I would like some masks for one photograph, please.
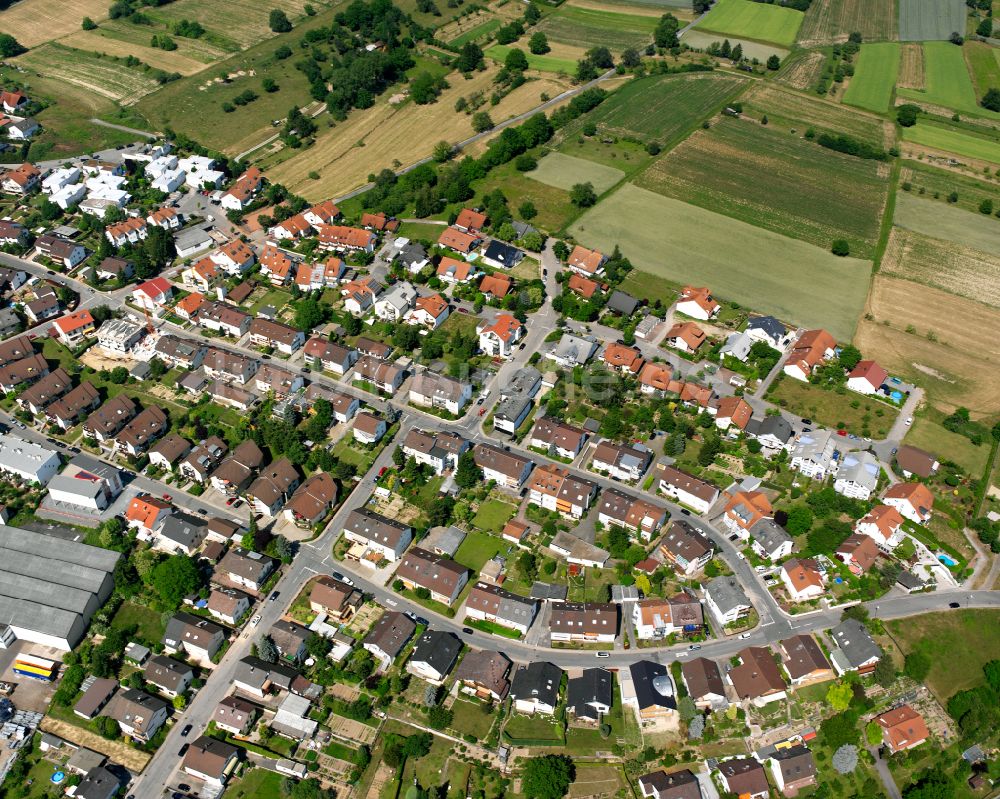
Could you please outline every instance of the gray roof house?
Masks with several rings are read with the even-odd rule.
[[[462,643],[453,633],[427,630],[416,642],[407,666],[407,671],[432,683],[440,684],[452,669],[463,647]]]
[[[869,452],[863,451],[845,453],[836,475],[834,486],[836,492],[852,498],[861,499],[869,499],[876,490],[880,473],[880,466],[878,460]]]
[[[535,661],[518,669],[513,679],[510,694],[514,702],[515,709],[519,712],[530,713],[541,712],[551,716],[558,702],[563,671],[556,665],[543,661]]]
[[[789,422],[780,415],[759,418],[751,418],[745,429],[745,433],[749,436],[757,439],[765,449],[787,449],[793,436],[792,428]]]
[[[604,668],[586,668],[580,676],[569,680],[567,686],[567,707],[579,721],[598,722],[601,715],[609,712],[613,703],[613,683],[611,673]]]
[[[757,521],[749,530],[752,549],[761,557],[777,560],[791,553],[793,540],[782,527],[769,518],[764,518]]]
[[[720,576],[709,581],[705,587],[705,598],[706,604],[719,621],[724,624],[729,624],[734,622],[740,617],[749,613],[752,606],[749,599],[738,581],[732,576]]]
[[[78,799],[110,799],[116,795],[121,787],[121,782],[115,774],[102,766],[89,770],[77,787],[74,796]]]
[[[848,671],[857,671],[862,674],[872,671],[882,655],[882,651],[862,623],[854,619],[847,619],[830,631],[830,637],[837,647],[832,653],[830,658],[838,674],[842,675]]]
[[[187,664],[163,655],[156,655],[147,662],[143,671],[143,678],[165,695],[171,697],[182,694],[186,691],[194,677],[193,669]]]
[[[641,302],[627,293],[616,290],[613,291],[606,304],[607,309],[623,316],[631,316],[640,307]]]
[[[598,342],[593,339],[576,336],[566,332],[549,353],[548,357],[564,368],[570,368],[587,363],[593,356],[598,348]]]

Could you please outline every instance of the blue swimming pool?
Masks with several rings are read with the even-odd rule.
[[[937,557],[943,564],[950,568],[955,566],[959,563],[948,555],[943,553],[938,553]]]

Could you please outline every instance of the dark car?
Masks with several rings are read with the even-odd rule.
[[[956,609],[960,608],[960,603],[956,602],[950,602],[948,606],[948,607],[952,609]]]
[[[803,425],[812,425],[813,423],[811,419],[807,418],[801,418],[803,419],[801,421]]]
[[[689,516],[692,514],[689,510],[681,508],[680,512],[681,514]]]
[[[184,756],[189,748],[190,744],[188,743],[184,743],[178,752],[178,756]]]
[[[185,737],[189,734],[192,729],[192,725],[188,724],[183,727],[180,733],[181,737]]]
[[[191,790],[191,786],[187,784],[183,783],[182,783],[178,785],[178,789],[182,791],[189,791]]]
[[[426,618],[417,616],[419,617],[416,617],[416,621],[417,623],[422,625],[429,626],[430,622]]]
[[[280,591],[275,591],[269,596],[269,601],[273,601],[277,599],[280,595]]]
[[[473,634],[474,630],[468,627],[463,627],[462,632],[465,634],[469,634],[469,635]]]

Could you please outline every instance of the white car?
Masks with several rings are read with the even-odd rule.
[[[909,426],[911,425],[913,421],[913,417],[908,417],[905,421],[905,426]]]
[[[744,560],[746,559],[744,554],[741,552],[737,552],[737,556],[740,560]]]
[[[751,633],[744,633],[739,636],[739,640],[746,640],[750,638],[751,638]]]

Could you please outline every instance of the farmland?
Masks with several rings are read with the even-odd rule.
[[[722,34],[730,34],[789,47],[795,42],[799,27],[804,17],[803,13],[789,8],[752,2],[748,0],[719,0],[696,27],[702,30]]]
[[[952,204],[956,207],[980,213],[980,205],[983,200],[992,200],[996,205],[1000,197],[1000,187],[995,179],[987,176],[973,177],[962,175],[955,172],[935,168],[919,161],[905,161],[900,172],[900,184],[908,184],[908,190],[923,199]],[[951,203],[950,197],[952,192],[957,193],[957,202]]]
[[[960,131],[948,126],[922,121],[917,125],[903,130],[903,140],[968,158],[1000,164],[1000,140],[979,135],[966,131]]]
[[[655,16],[621,13],[565,5],[547,18],[537,27],[553,41],[586,48],[602,44],[615,51],[621,51],[628,47],[643,47],[652,41],[652,34],[658,21]]]
[[[924,90],[900,89],[898,94],[909,99],[984,116],[1000,117],[1000,116],[978,106],[976,95],[963,54],[962,49],[953,45],[949,42],[927,42],[923,44],[924,58]]]
[[[790,61],[785,62],[777,76],[776,81],[794,89],[803,90],[809,89],[814,87],[822,74],[826,59],[822,51],[798,51]]]
[[[925,72],[923,47],[918,43],[906,43],[901,45],[902,52],[898,78],[898,88],[923,90],[925,86],[924,77]]]
[[[880,268],[881,273],[907,279],[1000,308],[1000,256],[897,227],[893,229]],[[936,204],[923,202],[930,209],[914,216],[919,219],[944,209]],[[899,196],[897,201],[905,200],[905,196]],[[998,224],[987,220],[985,224]],[[956,211],[970,216],[967,212]],[[912,200],[916,204],[922,201]]]
[[[889,109],[899,70],[900,58],[900,47],[897,43],[883,42],[862,45],[855,72],[843,97],[845,103],[878,112],[885,112]]]
[[[863,258],[872,254],[887,191],[887,181],[880,177],[877,163],[829,151],[807,140],[773,130],[750,120],[723,118],[708,131],[700,130],[650,167],[637,181],[642,187],[729,215],[751,224],[828,249],[833,239],[844,238],[851,243],[851,252]]]
[[[885,133],[883,120],[876,116],[857,112],[830,101],[784,90],[773,84],[758,83],[744,98],[744,112],[759,117],[766,114],[769,120],[769,128],[801,131],[812,126],[817,132],[843,133],[878,146],[884,146]]]
[[[434,144],[441,140],[456,142],[473,135],[471,116],[453,112],[457,98],[479,91],[489,91],[496,68],[490,68],[467,81],[458,76],[449,81],[451,85],[433,105],[417,105],[409,102],[393,105],[384,97],[371,108],[352,112],[346,121],[320,132],[314,145],[269,170],[269,176],[311,200],[329,198],[365,184],[370,173],[392,166],[395,160],[408,165],[430,155]],[[546,92],[551,96],[559,94],[565,87],[554,80],[542,79],[527,82],[489,110],[495,123],[528,110],[538,104],[541,93]],[[320,179],[308,178],[311,171],[319,172]]]
[[[869,281],[870,264],[853,258],[838,258],[827,251],[728,217],[627,184],[584,214],[570,229],[580,243],[609,251],[617,244],[638,269],[627,285],[643,294],[643,284],[655,291],[667,281],[679,284],[696,280],[711,286],[720,297],[738,299],[742,305],[808,326],[824,326],[839,338],[850,338],[864,303]],[[647,219],[649,224],[633,225],[635,219]]]
[[[693,48],[706,49],[714,43],[721,44],[724,39],[728,39],[732,47],[739,45],[742,49],[745,56],[749,58],[756,58],[761,61],[765,61],[774,54],[783,59],[789,55],[789,50],[785,48],[752,40],[706,32],[693,27],[684,33],[681,38],[682,42]]]
[[[866,317],[859,323],[855,343],[864,353],[894,373],[918,382],[926,389],[931,403],[946,413],[958,406],[968,407],[976,417],[1000,412],[1000,340],[993,336],[984,336],[981,331],[1000,329],[1000,311],[977,302],[908,280],[903,280],[879,273],[875,278],[869,298]]]
[[[96,20],[106,16],[108,5],[107,0],[22,0],[3,11],[3,32],[13,35],[23,46],[32,47],[61,37],[79,30],[81,21],[84,16],[89,16]]]
[[[655,140],[668,147],[684,136],[704,120],[710,117],[735,96],[746,83],[740,78],[718,75],[697,75],[693,76],[655,76],[631,82],[613,94],[585,118],[587,122],[596,122],[600,131],[619,136]]]
[[[966,13],[964,0],[899,0],[899,40],[904,41],[916,41],[947,40],[953,32],[959,32],[964,34]]]
[[[99,52],[119,57],[133,56],[152,66],[167,72],[177,72],[183,75],[191,75],[205,68],[205,62],[187,55],[181,45],[176,51],[170,52],[148,46],[149,40],[147,35],[144,45],[106,34],[100,27],[96,31],[80,31],[62,39],[59,43],[87,52]]]
[[[474,41],[487,35],[493,32],[503,24],[502,20],[496,18],[487,20],[464,31],[449,42],[453,46],[460,47],[469,42]]]
[[[618,169],[557,152],[550,152],[539,161],[536,169],[527,173],[528,177],[554,187],[569,190],[574,184],[590,182],[598,194],[604,193],[624,177],[625,173]]]
[[[805,14],[798,36],[799,45],[812,46],[845,42],[851,32],[861,32],[864,42],[893,40],[897,38],[897,9],[895,0],[873,3],[868,0],[814,0]]]
[[[911,192],[898,195],[893,220],[895,225],[929,236],[950,241],[988,253],[1000,253],[1000,221],[993,217],[960,209],[947,204],[934,203],[914,197]]]
[[[565,48],[569,50],[577,50],[577,57],[568,57],[550,54],[538,55],[528,52],[526,48],[517,45],[525,54],[530,69],[546,72],[564,73],[571,76],[575,71],[577,61],[583,57],[584,51],[573,48]],[[508,54],[515,47],[506,45],[494,45],[485,50],[486,55],[502,64]]]
[[[998,60],[998,50],[982,42],[970,41],[963,46],[964,54],[972,77],[977,98],[981,99],[988,89],[1000,86],[1000,60]]]

